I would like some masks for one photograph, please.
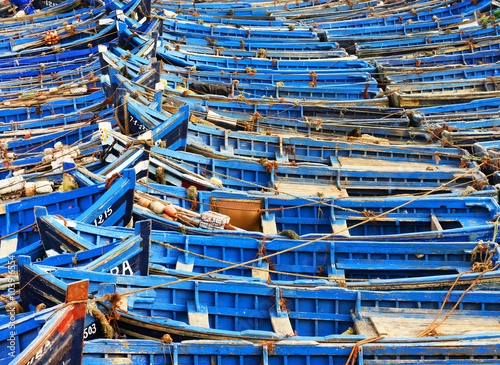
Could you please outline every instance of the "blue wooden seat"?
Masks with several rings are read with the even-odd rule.
[[[436,261],[414,260],[367,260],[345,259],[339,259],[336,264],[337,269],[350,270],[421,270],[425,271],[432,270],[455,270],[459,272],[464,272],[471,269],[471,265],[465,262]]]

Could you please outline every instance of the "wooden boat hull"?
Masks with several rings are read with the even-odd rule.
[[[17,319],[13,316],[12,322],[0,326],[0,359],[4,363],[27,365],[55,364],[59,365],[66,364],[80,364],[82,360],[82,352],[85,323],[86,303],[88,288],[88,281],[80,281],[68,285],[68,294],[65,299],[67,304],[22,316]]]

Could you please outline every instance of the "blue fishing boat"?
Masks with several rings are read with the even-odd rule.
[[[87,63],[89,59],[81,59],[83,60],[67,61],[56,64],[55,63],[31,65],[16,67],[17,71],[13,73],[11,67],[9,72],[4,68],[0,74],[0,79],[7,92],[8,90],[15,94],[12,96],[19,96],[14,92],[21,91],[21,97],[24,93],[24,98],[27,98],[29,91],[34,92],[34,89],[42,89],[31,84],[39,86],[42,81],[47,88],[56,87],[60,86],[60,81],[66,81],[77,80],[86,74],[97,73],[99,71],[95,62]],[[53,77],[48,75],[55,73],[59,76],[56,82],[50,82]],[[9,95],[7,93],[3,99],[7,99]],[[22,89],[21,85],[25,85],[24,90]],[[45,91],[50,91],[45,89]]]
[[[497,142],[499,134],[495,123],[489,131],[487,128],[483,128],[468,130],[462,130],[450,131],[444,130],[441,134],[441,138],[445,140],[447,144],[452,144],[456,146],[468,149],[473,151],[473,145],[477,143],[492,142]],[[484,164],[492,164],[488,161]],[[480,159],[476,157],[478,160]]]
[[[0,131],[4,132],[11,131],[23,131],[28,134],[31,129],[51,128],[63,126],[69,126],[81,122],[87,122],[91,121],[95,114],[99,115],[101,113],[106,114],[109,110],[113,110],[109,104],[103,100],[99,102],[100,98],[98,96],[96,102],[91,104],[87,107],[83,107],[74,112],[63,112],[59,114],[51,115],[43,117],[32,115],[27,119],[23,121],[17,121],[11,120],[0,123]],[[97,96],[94,92],[93,97]],[[73,101],[79,101],[77,99]]]
[[[294,86],[269,85],[223,84],[192,82],[186,83],[186,87],[190,90],[188,97],[192,99],[196,99],[201,98],[205,99],[208,97],[212,100],[220,99],[224,100],[225,98],[239,100],[252,103],[255,99],[268,100],[271,102],[280,101],[281,103],[290,102],[305,104],[305,102],[316,103],[320,101],[325,105],[344,102],[348,100],[352,103],[358,100],[361,105],[368,99],[378,99],[380,105],[387,104],[387,100],[375,82],[371,80],[364,84],[344,84],[337,86],[326,87]],[[167,85],[166,91],[173,95],[182,95],[185,89],[177,91],[176,86],[181,82],[170,77],[166,79],[162,79],[162,82]]]
[[[246,68],[255,69],[259,72],[274,73],[288,73],[307,70],[309,72],[314,71],[317,73],[327,71],[341,70],[351,73],[373,72],[374,68],[365,61],[350,57],[348,58],[315,59],[291,61],[285,60],[275,61],[256,58],[250,58],[218,57],[207,55],[184,54],[180,52],[158,48],[158,55],[165,61],[178,66],[187,67],[194,67],[201,70],[232,72],[245,72]]]
[[[95,226],[114,226],[115,228],[120,225],[124,226],[130,223],[131,219],[131,212],[133,201],[133,196],[134,180],[126,177],[131,172],[125,172],[125,180],[119,178],[117,183],[111,184],[111,188],[99,199],[85,211],[79,214],[81,220],[89,223]],[[15,251],[0,259],[0,272],[4,275],[8,273],[9,265],[21,255],[29,256],[33,260],[39,261],[45,257],[46,253],[40,240],[36,241],[39,234],[33,230],[25,231],[33,227],[29,226],[22,228],[18,234],[11,236],[13,241],[8,240],[9,237],[5,237],[2,242],[2,249],[8,252]],[[73,209],[69,208],[67,214],[65,208],[60,211],[60,216],[63,221],[69,222],[69,217],[73,214]],[[83,175],[74,173],[76,177],[85,181],[89,179]],[[35,215],[38,210],[36,206],[32,206],[28,209],[34,209]],[[82,170],[87,174],[91,174],[82,167],[77,168]],[[42,203],[49,208],[46,202],[40,199]],[[28,244],[25,242],[35,240],[35,242]],[[104,179],[100,178],[103,183],[107,183]]]
[[[371,28],[371,32],[377,28],[382,32],[387,28],[387,30],[400,30],[402,33],[423,32],[435,30],[439,27],[445,28],[454,28],[460,25],[474,23],[470,20],[464,19],[466,15],[474,11],[477,11],[488,6],[487,2],[477,4],[475,9],[465,10],[464,7],[469,4],[460,3],[456,6],[462,8],[461,16],[444,17],[443,19],[430,19],[427,21],[412,21],[412,23],[403,24],[395,17],[388,16],[384,17],[372,16],[368,18],[361,19],[340,21],[326,17],[313,19],[308,19],[304,17],[296,20],[278,19],[277,17],[270,19],[243,17],[236,18],[226,17],[215,17],[200,13],[194,15],[191,13],[186,13],[168,14],[174,19],[181,21],[197,22],[202,19],[203,23],[217,24],[236,27],[239,26],[244,29],[248,27],[252,29],[254,28],[279,27],[288,28],[291,23],[297,26],[306,25],[318,31],[324,30],[326,34],[330,34],[337,35],[336,30],[353,32],[365,33],[359,29],[366,28]],[[152,7],[158,9],[163,9],[161,3],[155,2]],[[390,3],[390,8],[394,8],[394,4]],[[435,10],[439,9],[439,7],[432,9]],[[376,9],[381,10],[381,6]]]
[[[71,14],[71,11],[78,12],[77,8],[81,5],[81,1],[69,0],[67,1],[59,1],[53,2],[41,1],[38,7],[39,12],[35,12],[33,8],[29,3],[27,7],[32,9],[24,11],[24,10],[14,14],[17,15],[11,18],[8,17],[13,15],[14,8],[8,5],[7,9],[2,9],[2,18],[0,21],[0,26],[3,28],[7,28],[10,26],[18,26],[29,23],[34,24],[41,22],[44,22],[60,18],[61,17],[66,17]]]
[[[433,50],[448,47],[457,47],[470,44],[472,38],[479,43],[483,40],[493,39],[497,38],[499,34],[495,28],[491,27],[481,28],[483,27],[476,27],[452,31],[448,30],[448,34],[443,33],[433,34],[416,34],[400,36],[396,39],[384,39],[375,41],[367,40],[356,44],[356,55],[367,57],[381,55],[386,56],[396,54],[414,53],[429,50]]]
[[[64,364],[68,363],[77,364],[82,361],[83,338],[85,323],[86,300],[88,289],[88,281],[80,281],[68,285],[67,294],[65,298],[66,303],[47,309],[22,315],[15,314],[3,316],[0,326],[0,360],[6,364]]]
[[[189,126],[188,151],[201,154],[215,152],[222,152],[228,156],[234,155],[238,156],[259,157],[284,161],[299,161],[318,162],[330,164],[332,158],[339,158],[342,164],[343,159],[356,158],[377,160],[419,163],[431,163],[436,164],[436,152],[439,156],[438,164],[454,166],[460,166],[462,156],[467,156],[462,150],[449,148],[432,148],[417,146],[412,147],[393,145],[380,145],[364,143],[348,142],[340,140],[332,141],[295,136],[265,135],[258,133],[231,131],[201,124],[191,123]]]
[[[426,67],[457,64],[462,65],[470,65],[493,64],[499,61],[500,59],[496,50],[475,50],[475,52],[465,52],[462,54],[454,54],[453,52],[442,54],[431,55],[430,53],[426,54],[421,54],[409,56],[397,56],[377,57],[376,61],[380,65],[394,67],[417,67],[417,70],[425,70]]]
[[[439,28],[444,29],[448,29],[448,33],[461,28],[467,31],[471,28],[477,27],[477,22],[463,17],[452,17],[450,18],[441,19],[438,21],[434,20],[428,21],[412,21],[408,23],[390,25],[386,24],[377,24],[378,19],[374,19],[373,24],[368,24],[357,21],[356,25],[361,25],[358,27],[340,27],[336,28],[338,22],[331,22],[322,26],[325,31],[328,40],[337,40],[341,43],[349,42],[350,45],[353,39],[360,43],[379,39],[384,40],[396,38],[398,36],[410,37],[424,35],[432,35],[445,34]],[[344,36],[348,40],[343,40]]]
[[[58,247],[49,239],[46,230],[43,234],[45,244],[44,249],[48,257],[36,262],[40,265],[45,266],[72,267],[77,267],[89,270],[110,272],[125,275],[135,274],[140,275],[148,275],[148,263],[150,255],[149,229],[147,221],[143,221],[138,223],[134,232],[136,237],[132,234],[127,238],[115,241],[98,247],[89,243],[82,239],[75,240],[81,245],[77,253],[72,251],[73,246],[69,244],[63,247]],[[58,250],[62,252],[66,249],[66,253],[62,253],[58,254]],[[40,209],[44,210],[43,206],[37,208]]]
[[[409,233],[374,235],[361,236],[337,234],[331,236],[330,240],[337,241],[396,242],[423,242],[440,243],[447,242],[451,243],[462,242],[496,241],[494,224],[479,225],[463,228],[455,228],[444,230],[424,231]],[[281,235],[267,235],[259,231],[250,231],[216,228],[210,229],[196,228],[189,226],[183,226],[178,218],[178,222],[172,221],[170,225],[164,220],[162,230],[152,230],[152,241],[165,241],[164,235],[176,232],[192,235],[230,237],[249,237],[259,239],[285,239],[289,238],[286,231]],[[66,227],[70,229],[80,237],[98,246],[103,246],[107,242],[120,241],[134,232],[129,228],[115,227],[111,230],[102,231],[94,226],[68,219]],[[60,253],[64,252],[58,246],[64,245],[66,250],[72,252],[83,247],[70,245],[65,239],[59,240],[58,235],[54,234],[50,243],[50,249]],[[45,222],[40,222],[44,229],[47,222],[56,229],[46,228],[55,231],[62,229],[59,221],[39,216]],[[319,238],[328,239],[316,234],[304,234],[304,235],[292,238],[301,240]],[[175,205],[177,212],[182,211],[182,207]],[[136,209],[136,218],[141,214],[140,209]]]
[[[383,143],[392,143],[397,144],[403,142],[425,143],[431,138],[431,134],[424,128],[412,128],[406,115],[399,118],[383,117],[377,118],[378,110],[385,114],[394,109],[394,114],[385,115],[400,115],[401,108],[382,108],[358,107],[354,106],[346,108],[321,108],[328,114],[324,116],[316,116],[317,120],[311,117],[295,118],[266,117],[242,113],[236,113],[219,110],[215,112],[210,110],[206,111],[205,120],[217,126],[234,130],[259,133],[263,135],[269,134],[278,134],[284,136],[292,135],[296,136],[347,141],[352,140],[362,143],[374,144]],[[350,115],[346,117],[341,115],[345,113]],[[361,137],[352,137],[354,133]],[[304,110],[310,110],[307,106]],[[335,118],[335,114],[340,117]],[[384,127],[384,123],[389,126]],[[356,119],[357,115],[361,118]]]
[[[96,104],[94,103],[104,101],[104,94],[100,91],[96,91],[82,96],[78,96],[69,100],[60,99],[52,101],[45,102],[44,98],[26,103],[24,103],[26,107],[19,107],[9,108],[10,103],[4,106],[4,108],[0,109],[0,121],[7,124],[24,121],[28,119],[52,116],[55,114],[67,114],[79,111],[77,110]]]
[[[4,146],[10,152],[16,154],[14,159],[7,161],[12,165],[24,165],[27,163],[33,163],[32,159],[37,152],[41,154],[47,149],[54,148],[56,144],[67,146],[78,146],[79,151],[83,154],[86,149],[84,146],[85,143],[95,139],[95,135],[99,128],[98,124],[90,124],[96,119],[92,114],[93,119],[84,119],[71,125],[62,126],[51,129],[36,129],[20,130],[13,132],[2,132],[6,139]],[[104,123],[113,121],[111,112],[104,112],[101,118]],[[95,147],[89,149],[94,151],[99,149]],[[27,160],[22,157],[26,156]]]
[[[268,50],[262,47],[256,50],[238,49],[225,49],[225,47],[219,48],[214,48],[207,45],[198,45],[184,44],[181,46],[177,44],[173,43],[170,45],[164,43],[167,48],[171,47],[174,49],[184,52],[202,54],[243,57],[266,58],[281,60],[303,59],[312,58],[330,58],[346,56],[349,54],[344,50],[340,49],[334,49],[338,47],[332,42],[332,48],[324,51],[318,50],[313,51],[309,50],[305,51],[299,50],[293,53],[281,50]]]
[[[313,24],[319,21],[317,24],[322,29],[336,29],[351,28],[374,27],[389,26],[405,24],[410,24],[409,20],[413,23],[425,23],[434,22],[438,24],[449,19],[453,21],[460,20],[469,16],[473,15],[475,11],[484,11],[490,8],[490,1],[482,1],[472,2],[467,0],[456,4],[453,9],[442,3],[434,4],[433,8],[429,9],[414,9],[406,7],[404,12],[393,14],[389,12],[372,17],[366,13],[362,16],[350,19],[331,19],[325,18],[323,22],[319,19],[304,20]]]
[[[446,288],[454,284],[456,289],[469,285],[481,275],[476,287],[483,289],[495,289],[500,276],[499,272],[475,273],[464,273],[480,267],[489,268],[495,267],[498,255],[494,244],[484,245],[479,242],[463,243],[391,242],[363,241],[322,241],[309,244],[305,241],[273,238],[261,240],[247,237],[215,236],[206,237],[153,231],[151,235],[151,273],[172,275],[178,277],[188,277],[217,270],[223,266],[230,269],[222,273],[209,275],[211,279],[224,280],[254,280],[266,281],[270,278],[275,284],[293,286],[311,286],[343,284],[352,289],[381,290],[394,290]],[[101,248],[109,250],[110,242],[120,243],[127,231],[114,232],[71,221],[71,228],[65,226],[54,217],[45,213],[37,217],[45,250],[52,252],[69,252],[37,263],[41,265],[62,266],[59,262],[67,256],[68,263],[72,260],[76,251],[79,256],[90,256]],[[250,261],[260,255],[279,253],[293,246],[300,246],[289,252],[284,252],[269,260],[260,260],[250,265],[235,268],[228,268],[237,263]]]
[[[357,10],[358,12],[346,11],[342,13],[337,10],[331,13],[327,10],[332,9],[325,6],[321,15],[312,9],[308,9],[302,14],[293,14],[291,10],[281,13],[270,14],[266,12],[266,17],[251,17],[235,16],[235,12],[240,11],[248,11],[244,9],[239,10],[234,8],[219,14],[218,18],[229,18],[234,24],[251,25],[256,21],[262,21],[273,22],[267,25],[272,26],[276,21],[277,25],[288,22],[299,21],[305,24],[309,24],[320,29],[330,29],[354,27],[393,25],[401,24],[405,22],[409,19],[415,22],[427,22],[434,21],[438,23],[443,20],[452,19],[462,16],[471,16],[476,11],[488,10],[490,5],[489,1],[479,1],[472,3],[468,0],[455,5],[453,9],[450,9],[445,2],[436,2],[420,4],[418,9],[413,9],[407,5],[396,6],[391,2],[384,6],[369,7],[365,2],[366,8]],[[197,12],[191,11],[191,17],[195,13],[196,19],[198,16],[209,15],[214,18],[216,13],[204,11]],[[169,5],[162,2],[162,9]],[[187,13],[180,12],[181,17]],[[170,8],[175,12],[178,8]]]
[[[175,81],[175,77],[193,77],[193,79],[202,82],[221,82],[231,84],[236,81],[242,84],[275,84],[281,82],[286,85],[309,86],[312,80],[311,75],[307,70],[290,73],[275,73],[269,74],[261,71],[246,73],[247,72],[231,73],[218,71],[202,70],[186,70],[185,68],[163,64],[163,70],[170,76],[162,79],[168,80],[171,76]],[[338,69],[317,73],[316,78],[316,85],[321,86],[338,83],[348,83],[353,84],[358,83],[363,85],[372,80],[372,78],[368,73],[360,72],[346,72],[342,69]],[[119,56],[129,53],[115,47],[111,50]],[[145,62],[139,58],[131,57],[131,62]]]
[[[348,5],[329,6],[323,5],[326,1],[322,0],[317,3],[318,4],[311,2],[313,1],[295,4],[297,3],[291,3],[287,5],[283,5],[253,2],[235,4],[228,12],[226,3],[217,3],[209,4],[212,6],[201,5],[199,11],[204,14],[208,14],[214,16],[222,16],[227,15],[239,17],[257,17],[266,16],[272,12],[280,13],[280,11],[285,11],[289,14],[300,14],[304,11],[307,13],[312,13],[317,8],[320,12],[322,8],[328,13],[345,12],[349,12],[350,6]],[[352,5],[352,7],[361,9],[368,4],[375,4],[373,0]],[[174,7],[170,6],[171,9],[175,9],[178,5],[174,5]],[[190,4],[185,4],[185,7],[191,7]],[[355,12],[360,10],[358,9],[352,11]]]
[[[187,127],[189,116],[189,107],[183,103],[177,103],[176,107],[170,107],[168,111],[162,111],[162,97],[161,92],[156,93],[153,108],[146,107],[146,105],[132,99],[127,91],[133,92],[131,89],[126,89],[124,85],[117,86],[112,74],[111,79],[112,81],[110,90],[114,90],[113,95],[117,107],[115,115],[122,131],[127,135],[138,135],[148,131],[152,134],[149,138],[155,142],[160,141],[164,147],[174,149],[181,149],[185,148],[187,135]]]
[[[498,173],[499,167],[499,153],[498,144],[495,137],[495,141],[483,142],[478,142],[474,143],[473,148],[476,155],[486,161],[487,163],[484,164],[484,172],[489,175],[489,177],[493,184],[500,184],[500,174]]]

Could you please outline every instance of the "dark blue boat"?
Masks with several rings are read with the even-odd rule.
[[[88,281],[79,281],[69,285],[65,299],[66,303],[52,308],[21,315],[4,315],[0,322],[0,360],[5,364],[61,364],[79,364],[82,360],[83,339],[85,324],[86,302],[88,287]]]
[[[0,158],[0,291],[10,297],[0,297],[0,314],[22,307],[27,312],[0,316],[0,360],[24,365],[81,363],[84,338],[84,364],[122,364],[164,363],[194,365],[277,365],[432,364],[444,361],[460,364],[497,363],[500,334],[500,251],[496,243],[500,219],[497,140],[500,117],[497,79],[500,37],[494,23],[500,14],[489,0],[386,0],[266,2],[251,0],[231,3],[176,0],[169,2],[142,0],[81,3],[56,0],[62,4],[25,18],[0,19]],[[10,339],[12,322],[17,326],[17,338]],[[16,353],[10,357],[10,341],[16,342]],[[10,283],[21,289],[11,296]],[[9,10],[0,5],[0,18]]]

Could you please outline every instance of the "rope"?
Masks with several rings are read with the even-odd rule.
[[[107,179],[106,178],[105,188],[106,190],[110,190],[109,189],[113,183],[114,183],[116,179],[123,177],[123,175],[119,173],[114,173],[112,176]]]
[[[0,237],[0,241],[15,235],[23,231],[33,227],[36,226],[36,222],[35,222],[16,231],[12,233],[2,237]]]
[[[355,365],[355,363],[359,353],[359,347],[365,344],[371,343],[379,340],[383,338],[383,336],[378,336],[376,337],[372,337],[360,341],[355,344],[352,349],[348,359],[346,363],[346,365]]]
[[[57,214],[55,214],[53,215],[62,219],[64,223],[64,226],[67,227],[67,222],[65,218],[61,215]]]
[[[498,231],[498,227],[500,219],[500,217],[497,217],[497,218],[494,224],[494,233],[493,235],[492,242],[496,242],[496,239]]]

